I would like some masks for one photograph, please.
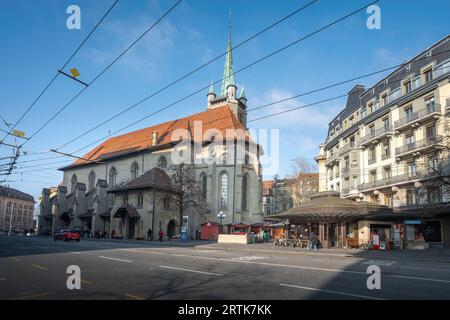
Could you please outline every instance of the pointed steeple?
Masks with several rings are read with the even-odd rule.
[[[230,85],[235,85],[233,66],[232,53],[231,32],[231,18],[230,16],[229,25],[229,32],[228,43],[225,62],[222,82],[220,95],[223,96],[227,96],[227,87]],[[230,11],[230,15],[231,17],[231,13]]]
[[[241,90],[241,91],[239,99],[246,99],[245,90],[244,91],[244,86],[242,83]]]
[[[211,84],[209,88],[208,94],[214,94],[215,96],[214,82],[215,81],[211,80]]]

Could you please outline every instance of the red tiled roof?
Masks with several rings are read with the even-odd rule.
[[[267,181],[263,181],[263,189],[272,189],[274,182],[274,180],[265,180]]]
[[[193,136],[194,128],[194,122],[198,121],[202,121],[202,126],[196,125],[195,132],[203,133],[211,129],[215,129],[219,131],[225,139],[225,133],[227,129],[246,130],[233,113],[228,105],[219,107],[195,114],[179,119],[170,121],[128,133],[115,137],[110,138],[96,147],[67,167],[61,169],[68,168],[89,163],[86,159],[93,160],[100,160],[133,152],[144,150],[153,147],[160,147],[172,143],[172,135],[176,130],[187,129]],[[156,145],[152,146],[152,138],[153,132],[157,132],[157,141]],[[250,140],[250,136],[246,132],[246,140]],[[196,140],[195,137],[191,137]]]

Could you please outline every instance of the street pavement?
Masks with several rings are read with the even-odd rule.
[[[407,259],[403,256],[369,255],[347,254],[338,250],[330,251],[308,252],[263,245],[246,245],[229,246],[213,245],[179,246],[175,243],[167,244],[140,242],[82,240],[78,242],[55,242],[49,237],[10,237],[0,234],[0,299],[67,299],[71,300],[94,299],[229,299],[233,300],[254,299],[305,299],[359,299],[368,300],[391,299],[450,299],[450,261],[443,259]],[[68,275],[66,271],[69,265],[79,266],[81,271],[81,289],[68,290],[66,283]],[[367,267],[377,265],[381,270],[381,288],[369,290],[367,286]]]

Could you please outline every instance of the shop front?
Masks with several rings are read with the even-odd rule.
[[[391,238],[391,223],[386,223],[372,222],[370,218],[379,215],[392,215],[392,210],[386,206],[376,204],[362,201],[358,201],[340,198],[340,193],[332,191],[318,193],[312,196],[310,201],[304,203],[297,207],[291,208],[285,212],[269,217],[283,221],[288,221],[289,229],[286,237],[300,239],[310,238],[312,233],[318,235],[320,243],[325,248],[333,248],[356,247],[360,244],[369,241],[370,237],[371,231],[376,230],[385,234]]]

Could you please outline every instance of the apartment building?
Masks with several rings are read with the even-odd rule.
[[[402,65],[370,88],[358,84],[349,93],[345,107],[329,124],[328,135],[325,143],[320,146],[320,154],[316,159],[319,165],[321,191],[339,191],[341,197],[380,204],[394,209],[394,217],[388,217],[382,222],[364,222],[366,240],[372,223],[392,235],[394,226],[402,228],[405,243],[423,240],[428,245],[450,247],[450,210],[447,205],[450,201],[449,166],[450,82],[450,36],[447,36]]]
[[[35,202],[33,196],[12,188],[0,186],[0,231],[9,232],[10,229],[16,232],[22,232],[27,231],[33,228],[34,212],[34,206]]]

